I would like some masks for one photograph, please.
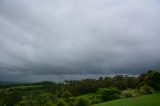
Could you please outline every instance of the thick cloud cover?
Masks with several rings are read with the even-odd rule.
[[[152,68],[156,68],[159,69],[160,64],[160,20],[160,4],[159,0],[0,0],[0,80],[30,81],[54,80],[59,81],[66,79],[76,79],[88,77],[95,77],[99,75],[112,74],[119,74],[123,73],[130,74],[137,74]]]

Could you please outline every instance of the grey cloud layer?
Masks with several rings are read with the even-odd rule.
[[[0,5],[0,76],[1,80],[26,80],[30,79],[38,81],[39,80],[47,80],[62,79],[58,76],[67,76],[71,78],[75,78],[75,76],[106,74],[124,73],[133,74],[137,74],[151,68],[159,68],[160,58],[159,54],[160,50],[160,35],[159,37],[160,31],[160,2],[157,0],[88,0],[81,0],[77,1],[73,0],[47,0],[43,1],[37,0],[1,0]]]

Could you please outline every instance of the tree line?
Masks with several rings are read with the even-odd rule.
[[[81,96],[81,95],[90,94],[95,94],[88,98],[91,100],[92,104],[108,100],[117,99],[115,98],[120,98],[120,96],[130,97],[131,96],[138,95],[139,93],[144,94],[149,94],[155,92],[159,92],[160,90],[160,72],[155,70],[150,70],[146,73],[143,73],[136,77],[137,76],[120,75],[116,75],[112,77],[107,76],[103,77],[99,77],[98,79],[93,79],[71,80],[66,80],[62,82],[57,83],[55,82],[46,81],[37,83],[20,84],[8,85],[1,85],[0,88],[0,106],[54,106],[60,104],[60,106],[64,106],[68,103],[69,106],[78,106],[78,103],[82,104],[82,102],[89,104],[86,99],[80,98],[75,98]]]

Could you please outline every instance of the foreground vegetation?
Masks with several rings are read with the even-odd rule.
[[[151,95],[146,95],[137,97],[129,98],[115,100],[103,103],[100,103],[92,106],[159,106],[160,104],[160,94],[153,94]]]
[[[14,84],[4,85],[0,85],[0,106],[88,106],[90,105],[97,104],[99,105],[97,106],[106,105],[104,104],[98,104],[99,103],[113,100],[117,99],[133,97],[139,97],[137,99],[133,98],[133,100],[137,100],[138,101],[139,99],[145,102],[146,101],[150,100],[151,103],[153,101],[155,105],[156,106],[157,102],[155,102],[154,101],[154,100],[159,99],[159,95],[153,95],[153,98],[149,96],[142,96],[140,95],[154,94],[158,93],[160,90],[160,72],[153,70],[151,70],[146,73],[142,73],[139,77],[130,76],[126,75],[117,75],[113,77],[101,77],[98,79],[94,79],[74,80],[66,81],[59,83],[45,81],[45,82],[36,83]],[[123,99],[121,100],[123,105],[123,101],[127,101],[127,103],[131,103],[134,105],[135,104],[139,102],[132,103],[132,99]],[[111,103],[112,105],[112,102],[107,102],[106,104],[110,104]],[[112,101],[116,103],[115,104],[116,106],[117,101]],[[138,104],[137,106],[142,106]]]

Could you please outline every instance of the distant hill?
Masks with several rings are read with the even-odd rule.
[[[4,85],[15,84],[20,84],[20,82],[8,81],[0,81],[0,85]]]

